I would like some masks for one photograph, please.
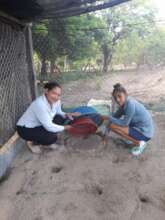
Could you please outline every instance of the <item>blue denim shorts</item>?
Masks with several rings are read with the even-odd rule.
[[[148,141],[151,139],[145,136],[140,132],[134,128],[133,127],[129,127],[129,136],[135,139],[135,140],[148,142]]]

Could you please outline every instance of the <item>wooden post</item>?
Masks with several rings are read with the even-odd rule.
[[[26,46],[27,61],[28,67],[29,78],[31,90],[32,100],[34,100],[36,98],[37,94],[37,86],[36,75],[33,62],[33,44],[32,39],[31,24],[28,24],[25,29]]]

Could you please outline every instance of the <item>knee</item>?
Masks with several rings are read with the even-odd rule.
[[[111,130],[115,130],[119,127],[116,125],[111,123],[109,126]]]
[[[65,119],[60,115],[56,115],[53,120],[53,123],[60,125],[63,125],[65,121]]]
[[[57,135],[55,134],[48,134],[50,135],[46,135],[48,136],[44,139],[43,144],[44,145],[49,145],[54,144],[57,140]]]

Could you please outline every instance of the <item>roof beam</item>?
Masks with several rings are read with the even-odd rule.
[[[88,4],[99,2],[103,1],[102,2],[104,1],[102,0],[68,0],[64,2],[60,0],[60,2],[58,1],[53,3],[41,4],[41,6],[45,9],[43,10],[47,11],[49,10],[54,12],[56,11],[63,10],[67,10],[74,7],[82,6],[86,6]]]
[[[108,8],[113,7],[120,4],[130,1],[133,1],[131,0],[111,0],[111,1],[104,3],[93,5],[89,5],[82,7],[74,7],[66,9],[64,9],[56,11],[52,9],[53,10],[46,10],[45,9],[44,14],[40,15],[46,18],[58,18],[65,17],[74,16],[91,12]],[[95,2],[97,2],[96,0]]]

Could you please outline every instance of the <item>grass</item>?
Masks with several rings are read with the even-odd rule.
[[[143,103],[146,108],[154,112],[165,112],[165,99],[164,98],[160,98],[159,100],[154,102],[148,103]]]
[[[154,112],[165,112],[165,102],[157,102],[155,103],[150,103],[147,105],[145,105],[149,108],[148,109]]]
[[[48,75],[41,78],[41,76],[37,76],[37,80],[41,82],[42,83],[38,85],[38,95],[40,95],[42,93],[43,89],[42,90],[43,84],[42,86],[43,82],[50,81],[56,81],[61,84],[65,84],[70,82],[77,81],[81,79],[86,80],[93,79],[95,81],[96,85],[96,89],[99,90],[100,90],[101,86],[101,73],[99,72],[91,72],[75,71],[71,71],[69,72],[64,72],[58,75],[59,76],[52,75]]]
[[[95,80],[96,85],[96,89],[99,90],[101,89],[102,81],[101,82],[101,77],[97,75],[96,75],[94,80]]]
[[[86,79],[93,78],[98,74],[96,73],[91,73],[80,71],[71,71],[67,72],[64,72],[58,75],[59,76],[49,75],[45,76],[41,78],[40,76],[37,76],[37,79],[41,81],[49,81],[54,80],[62,84],[64,84],[72,81],[76,81],[80,79]]]

